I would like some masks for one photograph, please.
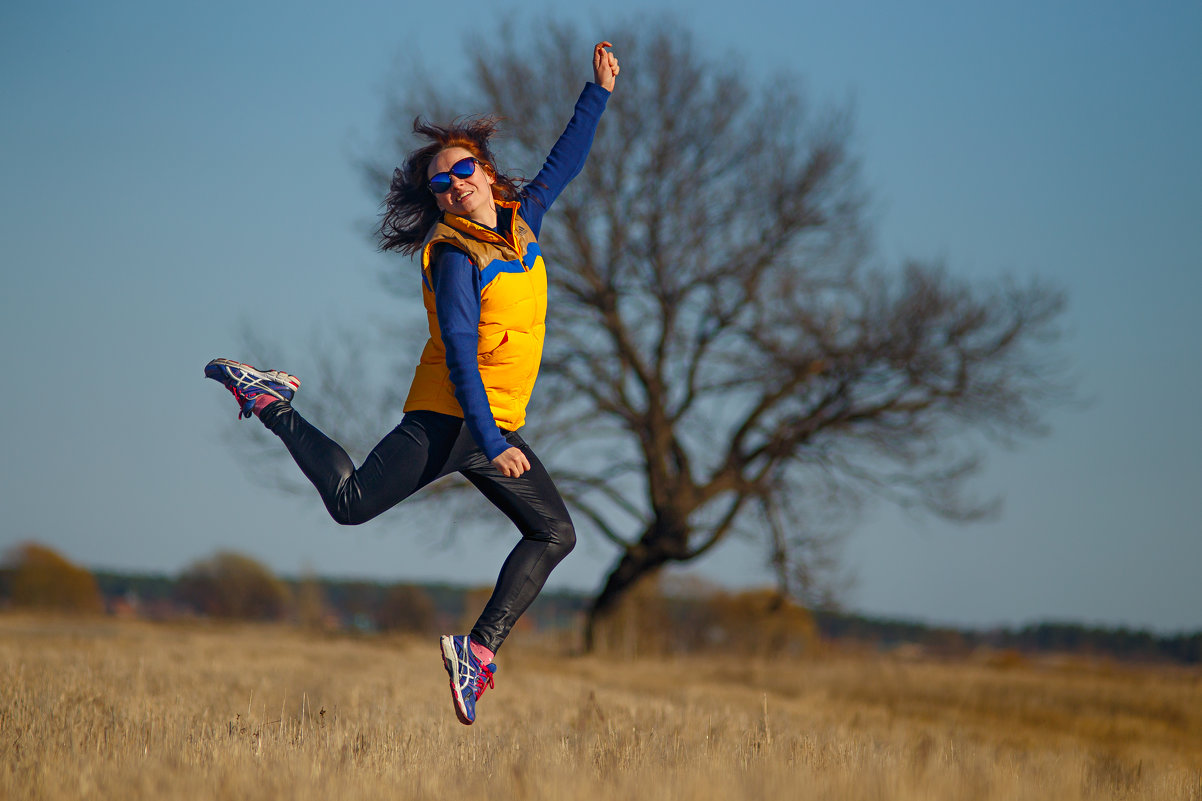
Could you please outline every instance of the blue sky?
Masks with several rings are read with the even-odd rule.
[[[322,325],[360,326],[407,313],[374,280],[384,261],[359,234],[379,203],[364,190],[352,160],[379,139],[383,90],[398,81],[397,56],[415,50],[431,69],[458,70],[469,54],[452,18],[391,4],[65,3],[15,1],[0,9],[0,322],[3,387],[0,547],[35,538],[90,566],[173,572],[221,547],[244,549],[280,572],[490,582],[513,537],[504,523],[446,549],[426,519],[399,508],[360,528],[339,528],[314,498],[276,493],[250,480],[228,438],[235,414],[229,397],[200,376],[213,356],[239,357],[238,325],[253,315],[262,334],[284,340]],[[976,488],[1005,498],[1002,515],[990,523],[958,528],[880,506],[846,542],[847,606],[868,613],[983,626],[1051,619],[1181,630],[1202,628],[1202,441],[1195,407],[1202,394],[1202,340],[1194,311],[1202,288],[1202,88],[1202,6],[1192,3],[829,4],[717,3],[658,3],[687,21],[714,60],[734,54],[753,72],[793,69],[818,98],[854,102],[864,181],[873,194],[881,259],[943,258],[952,272],[986,280],[1007,273],[1047,277],[1069,293],[1067,353],[1089,405],[1055,412],[1049,437],[991,453]],[[767,581],[758,550],[733,542],[696,568],[733,587]],[[614,556],[603,544],[586,540],[551,579],[560,586],[595,587]],[[505,8],[471,0],[456,7],[483,28]],[[608,37],[605,18],[593,11],[575,18],[598,39]],[[635,2],[610,3],[613,19],[630,19]],[[589,78],[588,52],[581,54],[581,82]]]

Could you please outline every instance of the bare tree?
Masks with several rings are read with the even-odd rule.
[[[978,467],[983,437],[1005,440],[1040,432],[1043,410],[1069,393],[1053,351],[1064,297],[1039,281],[972,285],[936,265],[912,262],[892,271],[874,267],[858,165],[849,148],[853,128],[846,110],[814,108],[789,76],[761,79],[708,57],[679,26],[663,21],[608,33],[624,66],[584,171],[548,215],[543,234],[552,288],[547,344],[531,421],[541,441],[555,437],[557,446],[539,448],[575,512],[618,548],[618,556],[592,606],[589,631],[637,581],[668,564],[696,560],[739,530],[762,541],[782,592],[813,594],[827,555],[832,516],[864,495],[878,495],[952,519],[969,520],[988,512],[992,504],[965,498],[965,480]],[[584,79],[578,57],[590,43],[570,28],[553,26],[536,37],[498,36],[479,43],[469,80],[451,84],[420,76],[401,83],[389,109],[398,137],[390,152],[363,168],[377,195],[412,142],[405,136],[416,112],[443,121],[457,114],[495,112],[506,119],[503,168],[533,174],[560,131]],[[407,262],[396,269],[398,292],[414,293],[415,269]]]

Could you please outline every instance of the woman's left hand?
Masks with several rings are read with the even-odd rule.
[[[510,447],[492,460],[493,465],[504,475],[511,478],[518,478],[525,472],[531,469],[531,465],[525,454],[518,447]]]
[[[616,56],[611,52],[605,50],[606,47],[613,47],[609,41],[602,41],[595,46],[593,54],[594,82],[609,91],[613,91],[616,77],[619,73],[619,66]]]

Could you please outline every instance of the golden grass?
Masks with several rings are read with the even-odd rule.
[[[464,728],[454,718],[434,641],[319,637],[284,627],[170,626],[103,620],[89,622],[0,616],[0,799],[428,799],[789,799],[1202,799],[1202,672],[1093,666],[906,662],[880,657],[832,656],[791,663],[756,662],[720,657],[614,663],[601,658],[560,658],[512,643],[501,656],[496,689],[483,696],[478,724]]]

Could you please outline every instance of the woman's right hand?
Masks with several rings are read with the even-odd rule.
[[[603,41],[595,45],[593,56],[594,82],[608,91],[613,92],[616,78],[619,72],[618,62],[613,53],[605,50],[606,47],[613,47],[609,41]]]
[[[518,478],[525,472],[531,469],[530,463],[523,451],[516,447],[510,447],[491,461],[504,476],[512,478]]]

